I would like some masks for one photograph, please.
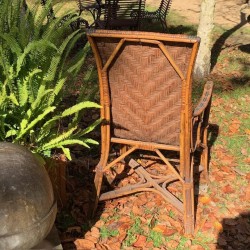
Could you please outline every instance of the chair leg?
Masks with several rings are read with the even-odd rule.
[[[203,147],[204,147],[202,151],[201,158],[201,164],[204,168],[204,173],[206,181],[209,182],[208,167],[208,157],[209,159],[208,152],[208,129],[206,128],[204,129],[203,140]]]
[[[101,163],[99,163],[96,168],[95,179],[94,177],[95,194],[95,198],[91,213],[92,213],[92,217],[94,217],[98,204],[99,200],[103,178],[104,172],[103,174],[102,167],[103,166],[105,166]]]
[[[193,181],[191,182],[187,183],[184,183],[183,193],[184,195],[183,199],[184,207],[184,231],[185,235],[193,235],[194,233],[194,190]]]

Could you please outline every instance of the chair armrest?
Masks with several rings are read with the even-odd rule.
[[[213,86],[213,82],[211,81],[209,81],[205,84],[202,96],[199,101],[193,112],[193,117],[198,116],[204,112],[210,101],[212,96]]]

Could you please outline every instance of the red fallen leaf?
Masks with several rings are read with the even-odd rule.
[[[89,240],[85,239],[76,239],[78,240],[74,241],[74,243],[77,249],[81,250],[84,249],[88,250],[91,249],[95,248],[95,243]]]
[[[166,243],[167,250],[168,248],[172,249],[176,249],[179,244],[179,242],[175,240],[171,240],[167,242]]]
[[[156,225],[152,230],[156,232],[163,233],[166,228],[166,226],[164,225]]]
[[[131,221],[131,219],[130,218],[126,216],[123,216],[119,218],[119,222],[130,223]]]
[[[168,190],[173,193],[178,192],[178,189],[176,187],[170,186],[169,185]]]
[[[86,236],[85,234],[85,239],[90,241],[94,243],[97,243],[99,238],[99,235],[98,238],[94,236],[90,235],[88,235]]]
[[[125,231],[124,233],[120,233],[118,237],[118,241],[121,242],[123,242],[127,235],[127,234]]]
[[[155,202],[157,206],[157,207],[161,206],[163,201],[161,197],[160,196],[156,196],[159,198],[157,199],[156,197]]]
[[[95,226],[94,225],[91,229],[91,235],[93,236],[97,236],[98,235],[99,237],[100,233],[99,229]]]
[[[234,181],[236,178],[236,174],[234,173],[230,173],[226,178],[229,182],[232,181]]]
[[[95,244],[96,250],[103,250],[104,249],[101,244],[97,243],[96,246]]]
[[[216,175],[215,174],[214,178],[217,182],[218,180],[218,182],[223,180],[224,178],[224,177]]]
[[[212,199],[214,202],[218,202],[220,199],[217,197],[215,196],[214,195]]]
[[[209,243],[211,244],[207,244],[208,249],[211,250],[217,250],[218,248],[216,243]]]
[[[232,193],[236,192],[235,191],[230,185],[227,185],[223,187],[222,190],[223,192],[227,194]]]
[[[205,223],[203,227],[202,226],[202,231],[206,231],[210,230],[213,226],[213,223],[209,221],[205,222]]]
[[[135,215],[141,215],[143,212],[141,208],[137,206],[133,206],[132,211]]]
[[[240,124],[238,123],[233,123],[229,126],[230,134],[234,134],[238,132],[239,132]]]
[[[148,241],[146,244],[146,248],[150,248],[149,249],[153,248],[154,244],[153,241]]]
[[[223,172],[229,173],[233,170],[232,169],[226,166],[222,166],[221,169]]]
[[[249,172],[246,176],[247,179],[250,180],[250,174]],[[250,158],[249,159],[250,161]]]
[[[250,163],[250,157],[249,157],[245,159],[244,162],[249,163]]]
[[[120,250],[121,248],[121,243],[119,242],[116,242],[109,244],[110,249],[115,250]]]
[[[137,197],[140,199],[138,199],[137,204],[138,206],[142,206],[146,204],[148,201],[148,200],[145,194],[143,194]]]
[[[214,99],[212,104],[214,107],[219,106],[224,102],[222,98],[216,98],[215,101]]]
[[[241,154],[245,156],[248,156],[248,153],[246,149],[244,148],[241,149]]]
[[[121,223],[119,226],[118,231],[119,229],[119,232],[125,231],[130,228],[131,224],[129,223]]]
[[[132,245],[135,247],[141,248],[145,246],[147,238],[143,235],[138,235],[137,239],[135,243]]]
[[[167,221],[171,224],[172,227],[176,229],[180,234],[183,230],[182,224],[178,221],[174,219],[167,215],[164,216],[164,217],[166,220]]]
[[[245,200],[249,201],[250,199],[250,185],[248,185],[246,189],[245,198]]]
[[[101,228],[104,224],[104,221],[102,220],[100,220],[96,222],[94,226],[97,228]]]
[[[204,248],[202,246],[198,245],[193,245],[188,249],[193,250],[204,250]]]
[[[166,228],[163,233],[164,236],[170,236],[176,233],[177,231],[177,230],[170,228],[166,227]]]

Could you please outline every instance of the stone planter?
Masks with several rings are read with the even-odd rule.
[[[57,209],[56,201],[54,197],[52,185],[49,177],[44,167],[31,152],[24,147],[15,144],[2,142],[0,145],[0,225],[0,249],[28,249],[34,246],[46,237],[53,225],[56,217]]]

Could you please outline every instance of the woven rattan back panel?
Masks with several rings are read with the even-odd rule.
[[[159,45],[141,42],[126,41],[116,55],[108,70],[108,84],[110,93],[111,105],[111,124],[113,136],[127,139],[168,144],[175,145],[179,145],[180,137],[180,129],[182,88],[183,84],[181,79],[172,65],[159,47]],[[186,76],[190,60],[193,45],[174,42],[163,42],[165,47],[185,77]],[[115,38],[96,38],[96,43],[103,65],[105,64],[121,39]]]

